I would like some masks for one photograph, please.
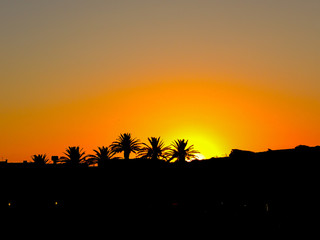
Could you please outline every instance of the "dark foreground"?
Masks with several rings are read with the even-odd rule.
[[[14,228],[23,225],[34,230],[71,229],[74,234],[97,232],[108,234],[112,232],[118,235],[147,233],[159,236],[171,233],[189,235],[193,234],[211,236],[218,234],[240,234],[272,237],[288,233],[317,231],[319,227],[319,156],[313,152],[309,155],[295,152],[290,155],[268,155],[255,156],[242,154],[228,158],[209,160],[183,164],[170,164],[143,160],[121,161],[111,161],[102,168],[69,167],[48,165],[41,168],[33,165],[0,166],[1,197],[0,201],[1,219],[9,226]]]

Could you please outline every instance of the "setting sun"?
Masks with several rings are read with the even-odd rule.
[[[206,159],[206,158],[203,154],[199,153],[200,154],[196,154],[196,159],[201,160]]]

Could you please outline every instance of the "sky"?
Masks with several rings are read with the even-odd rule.
[[[163,0],[108,1],[90,0],[0,0],[0,161],[6,159],[10,162],[30,161],[33,154],[62,155],[68,146],[80,146],[89,154],[99,146],[108,146],[122,133],[128,132],[145,143],[148,137],[161,137],[168,146],[173,140],[185,138],[206,158],[228,155],[233,148],[257,151],[291,148],[301,144],[312,146],[320,144],[320,69],[318,65],[320,61],[320,1],[316,0]]]

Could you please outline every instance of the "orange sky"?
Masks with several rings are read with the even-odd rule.
[[[2,68],[0,72],[0,159],[7,159],[12,162],[27,160],[34,154],[61,155],[67,146],[79,145],[88,153],[98,146],[111,144],[121,132],[131,132],[133,136],[145,141],[152,136],[161,136],[168,145],[176,138],[186,138],[207,158],[229,154],[232,148],[262,151],[267,149],[290,148],[300,144],[319,145],[320,139],[320,90],[319,49],[320,5],[319,1],[249,1],[142,1],[42,1],[33,0],[27,4],[20,1],[0,2],[0,28],[2,35],[0,62]]]
[[[122,132],[131,132],[133,136],[145,141],[152,136],[161,136],[168,145],[176,138],[187,138],[205,157],[222,156],[230,153],[231,148],[247,149],[261,151],[271,148],[275,149],[294,147],[298,144],[316,145],[320,134],[317,124],[320,119],[320,115],[314,110],[319,108],[319,104],[311,99],[302,99],[292,96],[244,86],[221,83],[213,83],[207,80],[196,80],[183,79],[169,82],[160,81],[156,84],[146,84],[90,97],[85,97],[71,102],[36,107],[11,112],[2,120],[7,127],[1,131],[7,140],[2,142],[2,148],[11,155],[7,156],[15,160],[24,159],[29,160],[29,156],[36,153],[46,153],[50,155],[61,155],[66,146],[81,145],[88,154],[97,146],[108,145]]]

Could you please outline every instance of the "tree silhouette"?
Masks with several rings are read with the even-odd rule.
[[[171,145],[172,148],[171,149],[169,152],[170,157],[169,161],[174,160],[172,159],[177,159],[177,161],[181,163],[185,162],[185,160],[189,160],[193,158],[196,158],[196,154],[200,152],[196,150],[195,150],[193,145],[192,145],[188,147],[187,148],[188,140],[182,139],[177,139],[179,140],[175,140]]]
[[[161,137],[155,138],[157,137],[150,137],[152,138],[148,138],[150,145],[146,144],[147,143],[142,143],[143,147],[140,150],[138,156],[142,158],[152,159],[153,160],[166,159],[167,155],[167,151],[171,149],[169,147],[165,147],[164,142],[159,138]]]
[[[115,153],[111,151],[108,147],[102,146],[103,147],[98,147],[98,149],[96,150],[92,150],[96,153],[93,155],[88,155],[86,160],[89,166],[90,165],[98,164],[98,166],[102,166],[105,162],[106,161],[112,159],[115,154]]]
[[[66,156],[61,157],[60,160],[65,163],[73,166],[81,164],[86,162],[86,158],[85,153],[81,147],[81,150],[79,146],[74,146],[72,147],[68,147],[64,153]]]
[[[49,160],[46,155],[47,154],[37,154],[39,155],[35,155],[31,156],[32,159],[34,163],[38,165],[42,165],[46,164]]]
[[[134,138],[132,138],[130,133],[123,133],[125,134],[120,134],[120,135],[117,140],[113,142],[110,146],[113,153],[119,153],[124,152],[124,159],[128,160],[131,152],[135,153],[139,151],[140,149],[140,142],[138,139]]]

